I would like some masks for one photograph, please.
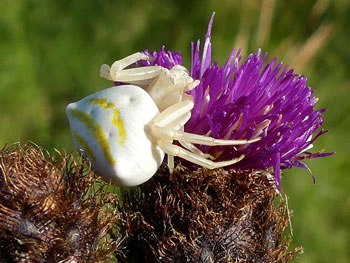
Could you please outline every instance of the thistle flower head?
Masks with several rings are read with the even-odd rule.
[[[312,153],[308,152],[316,138],[327,131],[322,130],[317,133],[323,122],[322,114],[326,109],[315,110],[317,99],[308,85],[306,77],[298,74],[274,58],[268,62],[267,53],[263,54],[260,49],[243,60],[239,50],[232,50],[224,66],[219,66],[217,62],[212,62],[211,30],[214,16],[212,16],[208,28],[202,53],[200,51],[200,41],[192,45],[191,77],[200,80],[199,86],[190,92],[194,100],[194,105],[191,118],[185,125],[185,131],[198,134],[203,134],[222,139],[250,139],[261,136],[261,140],[252,144],[235,147],[223,146],[214,147],[198,146],[202,151],[210,154],[218,160],[228,160],[244,154],[245,158],[231,167],[235,169],[265,169],[269,167],[274,167],[276,183],[280,189],[280,169],[290,168],[296,166],[308,168],[301,160],[331,155],[333,153]],[[180,53],[165,51],[164,47],[158,52],[153,52],[152,57],[156,59],[151,63],[169,68],[175,64],[181,64]],[[150,61],[143,64],[149,65]],[[189,167],[191,164],[185,163]]]
[[[146,61],[142,60],[141,62],[141,66],[158,65],[169,69],[175,66],[176,65],[182,65],[182,59],[180,51],[167,51],[165,50],[165,46],[163,46],[160,51],[156,51],[150,52],[147,50],[144,51],[145,54],[154,59],[151,63],[151,61]]]

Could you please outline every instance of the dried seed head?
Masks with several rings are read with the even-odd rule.
[[[289,240],[282,240],[282,234],[288,223],[285,204],[277,206],[273,204],[277,195],[273,178],[268,170],[264,171],[244,172],[200,169],[193,171],[178,165],[170,179],[167,171],[164,167],[148,182],[140,187],[124,194],[124,204],[122,208],[127,220],[127,243],[128,250],[127,259],[120,258],[118,262],[260,262],[288,262],[301,248],[297,248],[290,252],[288,250]]]
[[[115,208],[118,202],[117,197],[111,194],[107,194],[105,190],[106,185],[95,177],[86,162],[78,161],[71,156],[61,156],[59,162],[49,155],[45,157],[43,150],[32,145],[6,147],[0,151],[0,262],[59,262],[105,262],[109,260],[114,251],[121,254],[121,240],[110,231],[112,225],[120,219],[120,215]],[[115,241],[105,239],[107,233],[111,233]]]

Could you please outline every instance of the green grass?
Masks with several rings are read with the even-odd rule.
[[[211,12],[216,11],[213,32],[213,56],[222,65],[234,45],[238,32],[245,31],[249,37],[248,52],[253,52],[260,46],[256,43],[257,25],[259,18],[259,1],[251,1],[243,7],[240,1],[223,1],[209,0],[201,1],[139,0],[125,1],[77,0],[73,1],[57,0],[0,0],[1,13],[0,20],[0,146],[18,141],[24,142],[30,140],[48,149],[74,150],[64,106],[96,91],[109,87],[109,83],[98,76],[100,64],[108,63],[140,50],[149,49],[158,49],[164,44],[169,49],[182,51],[185,65],[189,65],[191,40],[203,39]],[[336,156],[307,161],[316,177],[317,182],[314,186],[307,170],[295,168],[285,172],[282,182],[283,189],[289,196],[289,204],[294,213],[292,220],[294,229],[294,245],[303,245],[305,253],[293,262],[350,262],[350,178],[347,173],[349,169],[350,141],[348,129],[350,125],[350,54],[349,49],[350,37],[349,0],[330,1],[320,0],[325,6],[325,10],[318,15],[310,16],[315,1],[299,1],[276,1],[270,36],[262,47],[264,51],[268,51],[271,59],[275,54],[280,59],[289,62],[288,57],[293,48],[304,43],[320,24],[331,23],[334,29],[334,34],[303,71],[319,98],[318,108],[326,108],[324,128],[331,131],[315,142],[315,150],[337,151]]]

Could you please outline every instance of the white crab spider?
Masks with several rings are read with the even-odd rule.
[[[160,66],[150,66],[128,69],[124,69],[140,60],[148,60],[152,59],[141,53],[136,53],[121,60],[114,62],[111,67],[105,64],[101,66],[101,75],[108,80],[129,83],[128,85],[122,85],[103,90],[88,96],[78,102],[69,104],[66,109],[74,142],[77,148],[82,151],[91,162],[94,170],[98,171],[106,181],[119,186],[133,186],[141,184],[153,176],[164,159],[164,154],[168,154],[168,165],[171,173],[174,166],[174,156],[180,157],[201,166],[211,169],[231,165],[243,159],[244,155],[229,161],[213,162],[213,157],[200,151],[194,144],[211,145],[240,145],[255,142],[261,138],[253,138],[249,140],[223,140],[184,132],[184,126],[191,116],[191,110],[194,105],[192,97],[184,92],[194,88],[199,84],[199,80],[193,80],[184,67],[178,65],[169,70]],[[178,141],[182,147],[172,144],[174,140]]]

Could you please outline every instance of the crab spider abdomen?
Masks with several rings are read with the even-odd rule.
[[[92,163],[92,168],[100,173],[105,181],[120,186],[133,186],[141,184],[146,181],[154,175],[161,163],[164,157],[164,153],[146,132],[145,127],[159,112],[158,108],[151,97],[145,90],[133,85],[124,85],[106,89],[92,94],[77,102],[69,104],[66,109],[75,145]]]

